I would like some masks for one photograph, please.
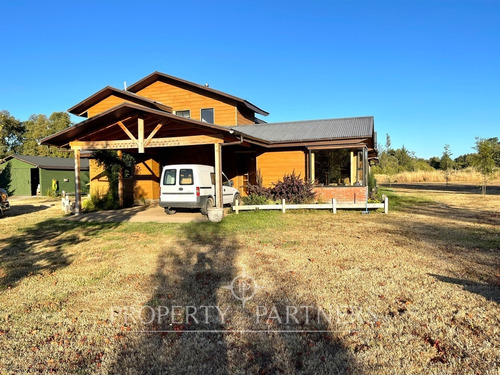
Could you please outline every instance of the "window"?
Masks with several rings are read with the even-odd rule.
[[[175,185],[176,183],[176,170],[174,169],[167,169],[164,174],[163,185]]]
[[[180,169],[179,175],[180,185],[193,185],[193,173],[192,169]]]
[[[212,108],[208,108],[204,109],[201,109],[201,121],[204,122],[212,124],[214,124],[214,109]]]
[[[175,111],[175,115],[185,118],[191,118],[190,114],[190,110],[182,110],[180,111]]]

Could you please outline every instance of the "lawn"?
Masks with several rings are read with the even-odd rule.
[[[340,211],[336,216],[328,212],[249,212],[227,216],[221,224],[81,223],[65,220],[58,207],[23,201],[23,214],[15,210],[1,219],[0,252],[0,373],[39,372],[139,374],[143,373],[196,374],[411,374],[420,373],[453,374],[498,374],[500,362],[500,195],[483,196],[468,193],[393,188],[385,191],[391,198],[390,214]],[[236,276],[245,275],[247,283],[235,283],[232,292],[229,287]]]

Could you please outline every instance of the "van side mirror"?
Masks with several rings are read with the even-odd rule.
[[[234,186],[234,183],[231,179],[229,182],[229,186],[232,187]]]

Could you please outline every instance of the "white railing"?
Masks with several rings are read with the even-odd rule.
[[[385,214],[387,214],[389,205],[388,197],[384,195],[384,202],[380,203],[338,203],[336,199],[332,199],[331,203],[311,204],[286,204],[285,199],[282,199],[281,204],[259,205],[239,205],[238,200],[232,208],[237,214],[241,211],[262,210],[281,210],[284,214],[286,210],[299,209],[326,209],[331,210],[333,214],[336,214],[337,209],[374,209],[383,208]]]

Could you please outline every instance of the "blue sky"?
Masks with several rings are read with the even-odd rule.
[[[389,133],[394,147],[405,146],[422,157],[441,155],[445,143],[450,144],[455,157],[471,151],[476,136],[487,137],[500,136],[500,1],[475,0],[323,1],[153,1],[131,2],[123,1],[55,2],[2,1],[0,5],[2,28],[0,35],[0,107],[23,121],[33,114],[64,111],[108,84],[122,89],[124,80],[130,84],[156,70],[202,84],[209,83],[211,87],[246,99],[270,112],[267,122],[373,115],[380,142],[385,142],[385,134]]]

